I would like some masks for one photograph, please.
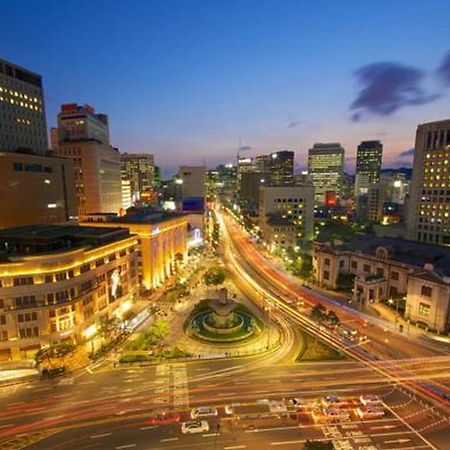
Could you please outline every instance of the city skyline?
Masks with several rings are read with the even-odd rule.
[[[111,142],[123,152],[144,152],[153,154],[166,175],[175,173],[178,162],[176,156],[181,154],[187,163],[212,165],[234,161],[239,145],[252,154],[262,154],[287,148],[296,152],[297,168],[306,168],[307,150],[316,142],[341,142],[346,152],[346,171],[354,172],[356,147],[363,140],[380,139],[384,144],[383,167],[411,166],[417,124],[447,117],[450,81],[450,57],[446,19],[450,5],[437,1],[434,8],[415,2],[358,6],[351,2],[341,6],[323,2],[313,7],[286,2],[279,6],[274,3],[214,4],[195,2],[195,7],[175,3],[135,2],[133,9],[118,1],[106,9],[99,4],[79,3],[67,13],[67,8],[55,2],[11,4],[2,6],[5,25],[0,32],[0,52],[3,58],[41,74],[43,78],[48,126],[54,126],[60,104],[69,102],[88,103],[110,116]],[[407,23],[414,33],[405,30],[401,23]],[[29,35],[35,35],[30,46]],[[30,33],[18,33],[23,28]],[[374,33],[382,23],[379,34]]]

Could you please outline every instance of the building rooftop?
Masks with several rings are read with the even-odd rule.
[[[33,225],[0,230],[0,259],[8,259],[9,256],[29,256],[84,247],[96,247],[127,238],[130,236],[129,230],[125,228],[92,227],[88,227],[73,225]]]
[[[122,224],[154,224],[180,217],[183,217],[187,214],[181,213],[168,212],[145,209],[129,213],[124,216],[118,216],[112,213],[93,213],[87,214],[83,221],[84,223],[95,222],[115,223],[119,225]]]
[[[336,247],[337,251],[347,251],[360,252],[375,257],[377,248],[382,247],[386,248],[389,254],[389,259],[418,268],[422,268],[427,264],[432,264],[434,268],[434,273],[446,277],[450,277],[450,248],[413,241],[395,238],[370,236],[365,235],[357,237]]]

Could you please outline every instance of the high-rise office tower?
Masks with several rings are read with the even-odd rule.
[[[198,198],[205,199],[206,195],[206,188],[205,184],[206,178],[206,167],[202,166],[180,166],[178,174],[178,179],[180,180],[182,200],[185,200],[191,198]]]
[[[104,114],[96,114],[94,108],[88,105],[80,106],[73,103],[60,106],[61,110],[58,116],[58,128],[51,131],[52,147],[57,155],[73,159],[75,166],[75,175],[78,209],[79,216],[91,213],[118,213],[122,206],[122,194],[120,156],[118,149],[112,147],[109,142],[109,136],[108,117]]]
[[[151,154],[142,153],[136,154],[131,154],[125,153],[121,155],[121,165],[122,179],[130,181],[133,201],[140,200],[142,194],[151,191],[155,184],[155,175],[154,156]]]
[[[414,157],[413,174],[408,204],[407,235],[410,239],[442,245],[450,245],[450,119],[418,125],[416,136]]]
[[[332,192],[338,196],[340,196],[343,178],[344,162],[344,150],[339,143],[318,143],[313,145],[313,149],[309,149],[308,156],[308,172],[312,180],[313,185],[315,189],[315,200],[316,204],[324,204],[327,192]]]
[[[47,131],[42,80],[41,76],[9,62],[0,59],[0,151],[12,151],[23,150],[43,155],[48,151]]]
[[[254,158],[255,171],[256,170],[260,172],[270,172],[272,167],[272,159],[270,155],[259,155]]]
[[[275,186],[292,185],[293,183],[294,159],[294,152],[292,151],[285,150],[276,152],[270,154],[271,162],[271,184]]]
[[[49,156],[44,101],[44,95],[41,76],[4,60],[0,60],[0,173],[1,177],[0,192],[0,228],[28,225],[61,223],[73,219],[76,214],[76,207],[73,162],[66,159]]]
[[[382,161],[383,144],[379,141],[362,141],[357,150],[356,170],[355,177],[355,195],[357,196],[361,194],[367,193],[367,188],[369,184],[379,183],[380,178],[380,173]]]

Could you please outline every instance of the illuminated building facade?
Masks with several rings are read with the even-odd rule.
[[[17,152],[0,152],[0,172],[1,176],[0,191],[0,228],[38,224],[49,224],[65,222],[74,218],[77,212],[76,202],[73,161],[63,158],[51,157],[34,154],[25,154]]]
[[[44,345],[65,341],[81,343],[95,334],[100,321],[114,317],[120,318],[133,304],[138,287],[138,239],[123,228],[96,228],[73,226],[58,226],[53,225],[11,228],[0,232],[0,360],[29,358]]]
[[[293,184],[294,176],[294,151],[283,150],[283,151],[274,152],[270,154],[271,163],[270,167],[271,175],[271,184],[275,186],[284,186]]]
[[[297,241],[310,241],[313,237],[314,215],[314,189],[312,185],[296,186],[266,186],[260,187],[259,202],[259,226],[262,232],[264,240],[268,246],[274,241],[275,235],[271,234],[273,229],[271,222],[275,222],[275,217],[279,222],[283,220],[283,226],[286,226],[286,222],[290,222],[295,228],[296,237]]]
[[[45,113],[44,96],[41,76],[9,62],[0,59],[0,151],[16,151],[22,148],[38,154],[46,154],[48,150],[47,130]]]
[[[155,174],[154,155],[144,153],[136,154],[131,154],[125,153],[121,155],[121,167],[122,179],[130,182],[133,202],[139,200],[144,193],[147,193],[155,187]]]
[[[407,223],[408,237],[415,240],[442,245],[450,246],[450,120],[444,120],[419,125],[417,129],[414,158],[413,172],[408,209],[408,219]]]
[[[378,183],[380,180],[380,174],[382,162],[382,156],[383,146],[380,141],[362,141],[357,150],[357,154],[355,178],[355,197],[367,193],[368,185]]]
[[[122,193],[122,209],[125,211],[133,205],[133,203],[131,185],[130,181],[122,179],[121,181]]]
[[[308,151],[308,173],[312,180],[313,185],[315,189],[315,200],[316,204],[325,204],[326,197],[327,192],[334,192],[338,198],[340,195],[343,176],[344,162],[344,150],[339,143],[326,143],[328,144],[317,143]]]
[[[175,271],[177,264],[187,261],[188,220],[186,215],[182,215],[150,212],[145,210],[122,217],[111,215],[94,214],[82,217],[81,226],[115,227],[125,227],[132,233],[137,235],[139,239],[139,272],[140,282],[146,290],[156,288],[166,281]]]
[[[52,131],[52,148],[57,155],[72,159],[75,167],[75,177],[78,211],[78,216],[90,213],[118,213],[122,207],[122,197],[120,152],[109,144],[109,136],[108,119],[105,114],[96,114],[93,108],[88,105],[80,106],[76,104],[66,104],[61,106],[61,111],[58,115],[58,128]]]
[[[353,300],[362,306],[386,300],[395,307],[397,302],[404,302],[404,313],[406,318],[423,327],[440,332],[448,332],[450,328],[450,249],[440,246],[427,244],[401,239],[366,235],[358,237],[341,245],[333,246],[329,243],[316,244],[314,263],[316,282],[329,289],[339,289],[342,277],[354,277]]]

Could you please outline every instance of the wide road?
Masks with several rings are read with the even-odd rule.
[[[443,419],[377,375],[360,363],[348,360],[329,363],[292,365],[279,365],[243,372],[238,372],[246,363],[244,359],[222,361],[198,361],[185,363],[163,364],[139,368],[106,368],[74,378],[67,378],[11,388],[1,393],[0,436],[16,439],[0,441],[0,449],[24,448],[61,450],[78,449],[164,449],[168,448],[205,449],[296,449],[307,439],[323,439],[331,437],[348,449],[361,449],[365,445],[384,450],[421,448],[444,449],[450,435],[442,426]],[[266,399],[281,400],[299,396],[307,408],[291,423],[280,424],[276,421],[256,430],[226,429],[221,427],[217,435],[217,426],[225,417],[223,406],[232,403],[254,404]],[[190,408],[200,405],[216,406],[219,410],[219,416],[210,420],[210,432],[187,437],[180,432],[180,425],[154,426],[148,421],[159,410],[180,412],[182,420],[188,420]],[[339,395],[349,401],[350,420],[337,424],[315,423],[312,419],[311,410],[318,398],[331,393]],[[361,421],[352,413],[360,393],[376,393],[385,401],[387,415],[381,419]]]
[[[217,209],[217,215],[222,225],[226,253],[228,257],[241,273],[242,277],[248,276],[267,289],[276,297],[275,305],[291,312],[298,317],[309,313],[311,305],[321,302],[337,313],[343,323],[347,324],[367,337],[364,344],[354,349],[361,356],[373,355],[384,364],[397,371],[400,378],[409,376],[414,378],[414,373],[407,374],[404,361],[416,361],[420,366],[426,364],[431,374],[435,371],[433,385],[447,392],[449,380],[448,376],[441,376],[441,367],[449,367],[450,361],[450,349],[448,344],[434,341],[421,337],[404,335],[391,329],[388,324],[378,319],[367,316],[349,308],[343,308],[332,299],[303,286],[292,277],[273,266],[258,250],[254,243],[236,222],[227,214]],[[306,303],[306,308],[298,308],[295,303],[299,298]]]
[[[219,449],[228,450],[249,449],[262,450],[275,448],[291,450],[301,448],[306,439],[332,439],[336,448],[352,450],[375,450],[450,449],[448,419],[439,408],[424,402],[401,387],[411,377],[425,380],[448,379],[449,368],[447,356],[439,352],[425,355],[432,364],[423,364],[423,354],[411,359],[407,353],[394,361],[404,367],[401,377],[393,380],[383,374],[385,366],[392,360],[373,361],[381,370],[377,370],[361,361],[349,359],[333,362],[295,364],[297,319],[271,301],[270,317],[282,328],[284,339],[279,348],[260,356],[222,360],[175,362],[165,362],[145,367],[114,368],[108,365],[72,376],[0,389],[0,448],[11,450],[23,448],[48,450],[95,449],[121,450],[132,449]],[[306,406],[300,415],[288,423],[278,421],[250,430],[225,427],[226,419],[224,406],[231,403],[255,404],[267,399],[283,401],[292,397],[300,397]],[[180,413],[182,421],[189,420],[190,408],[201,405],[218,407],[219,415],[209,420],[210,431],[196,435],[182,435],[179,425],[152,425],[149,419],[162,410]],[[250,267],[243,248],[232,257],[239,257],[239,268],[246,273],[238,273],[239,285],[253,301],[266,305],[273,292],[274,286]],[[315,423],[311,413],[320,398],[328,394],[336,394],[348,400],[349,420],[337,423]],[[361,421],[354,412],[361,393],[374,393],[380,396],[385,405],[386,415],[381,419]],[[286,288],[278,290],[284,295]],[[231,262],[227,254],[225,260]]]

